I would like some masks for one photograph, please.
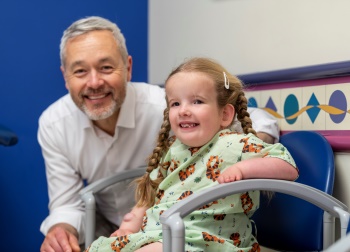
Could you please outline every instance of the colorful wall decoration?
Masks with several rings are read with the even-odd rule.
[[[291,131],[300,130],[311,130],[320,132],[328,139],[334,150],[341,151],[350,151],[350,62],[342,62],[340,67],[340,63],[336,63],[319,66],[292,69],[261,73],[257,74],[240,76],[246,85],[246,95],[249,101],[249,106],[262,108],[277,118],[281,129],[281,134]],[[289,80],[284,81],[287,75]],[[327,69],[327,74],[325,75],[325,69]],[[330,72],[334,68],[333,74]],[[341,74],[338,70],[342,69]],[[270,74],[271,79],[267,78]]]

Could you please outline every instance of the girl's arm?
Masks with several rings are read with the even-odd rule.
[[[148,208],[146,207],[139,207],[135,206],[132,210],[131,212],[127,213],[124,217],[119,229],[110,235],[112,236],[120,236],[138,232],[140,229],[143,221],[143,217],[145,213]]]
[[[261,178],[277,179],[288,180],[295,180],[298,176],[298,170],[293,166],[287,162],[279,158],[269,157],[263,158],[255,158],[244,160],[233,165],[229,167],[224,171],[220,175],[218,179],[218,183],[226,183],[244,179]]]

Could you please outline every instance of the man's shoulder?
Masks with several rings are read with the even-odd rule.
[[[50,123],[54,123],[68,117],[72,116],[72,115],[77,113],[80,111],[76,106],[72,100],[70,95],[66,94],[54,102],[45,109],[42,113],[40,117],[40,121],[43,122]]]

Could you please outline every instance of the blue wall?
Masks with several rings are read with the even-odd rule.
[[[93,15],[100,15],[118,23],[126,38],[129,52],[134,58],[133,81],[147,81],[147,13],[148,1],[128,0],[63,0],[59,1],[31,0],[13,0],[0,2],[0,123],[16,132],[19,138],[18,144],[11,147],[0,146],[0,228],[1,251],[38,251],[44,237],[39,230],[39,226],[48,213],[48,199],[44,165],[39,146],[36,139],[38,119],[42,111],[55,100],[66,93],[64,82],[59,69],[59,43],[63,30],[78,18]]]

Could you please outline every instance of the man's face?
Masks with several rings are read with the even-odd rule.
[[[64,64],[61,68],[67,87],[74,102],[91,120],[102,120],[110,117],[113,115],[117,116],[120,108],[125,98],[127,82],[131,80],[131,71],[132,61],[130,55],[126,64],[123,61],[116,41],[110,31],[103,30],[101,31],[92,31],[68,40],[65,51],[65,57]]]

